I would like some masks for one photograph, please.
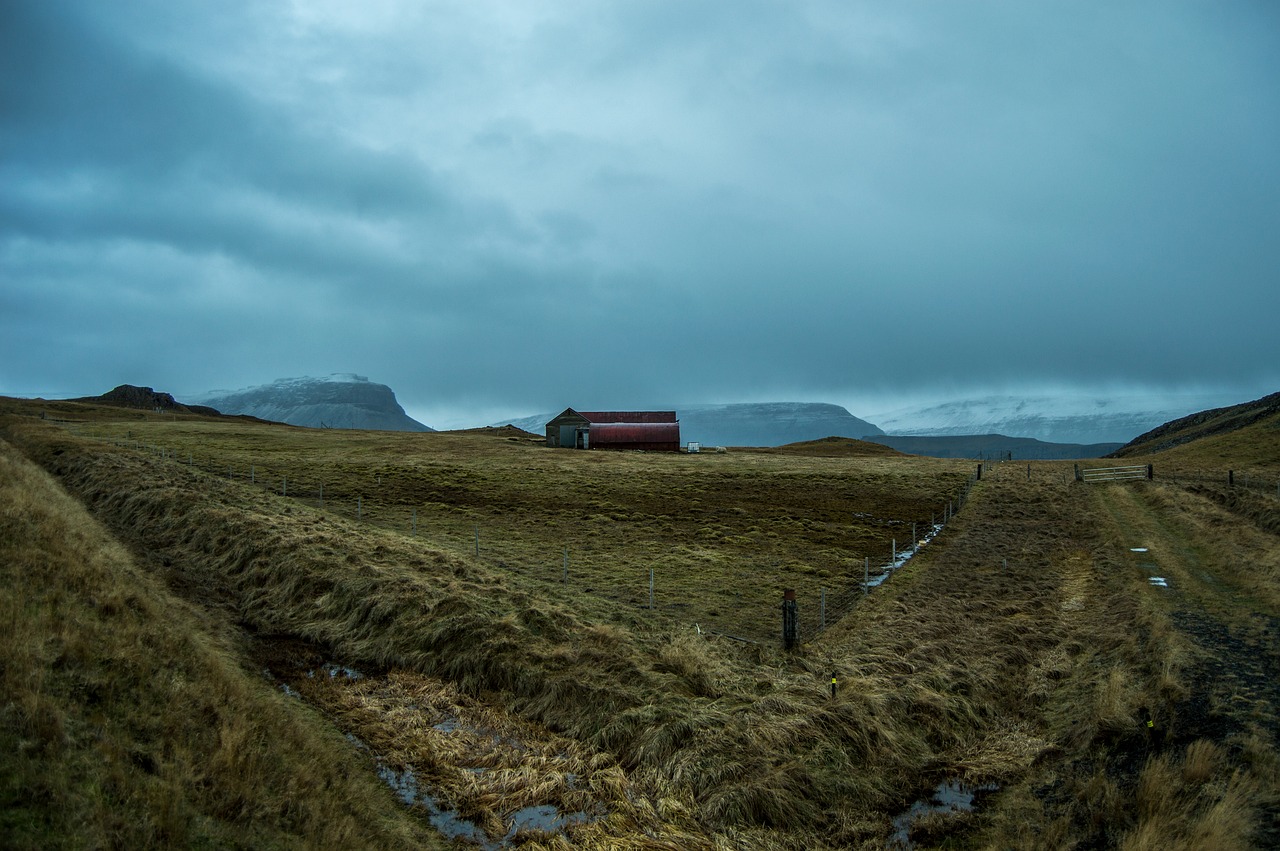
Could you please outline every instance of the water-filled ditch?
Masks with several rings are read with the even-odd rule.
[[[919,834],[928,833],[931,822],[952,822],[974,811],[983,795],[996,791],[998,787],[993,784],[972,786],[957,780],[941,782],[930,798],[917,800],[910,808],[894,819],[894,831],[887,844],[887,848],[896,851],[916,848],[915,841],[928,841],[928,837]]]

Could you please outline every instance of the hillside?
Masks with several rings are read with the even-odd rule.
[[[1246,403],[1203,411],[1167,422],[1142,434],[1113,453],[1113,457],[1121,458],[1160,452],[1205,439],[1222,437],[1255,425],[1260,425],[1262,429],[1280,430],[1280,392]]]
[[[821,440],[795,447],[698,455],[557,452],[512,429],[433,434],[291,429],[272,424],[59,403],[55,424],[43,404],[0,399],[0,439],[75,495],[81,508],[50,502],[59,517],[86,509],[114,543],[194,620],[173,619],[176,634],[201,629],[265,690],[317,723],[349,775],[386,781],[381,800],[441,832],[498,848],[882,849],[900,837],[920,847],[1122,847],[1131,849],[1272,847],[1280,836],[1279,659],[1280,549],[1266,519],[1272,497],[1170,479],[1099,485],[1075,482],[1070,462],[990,463],[977,483],[970,462],[902,456],[855,441]],[[21,622],[29,647],[63,648],[67,629],[20,619],[45,594],[128,612],[75,578],[12,581],[13,605],[0,630]],[[166,675],[121,680],[96,721],[169,695]],[[53,763],[17,740],[7,755],[13,776],[78,777],[73,762]],[[22,805],[66,844],[112,844],[56,820],[57,804],[33,794]],[[116,660],[115,632],[101,632],[68,656],[32,657],[48,683],[95,644]],[[788,653],[779,640],[781,590],[796,590],[801,643]],[[338,809],[290,821],[280,838],[242,841],[263,848],[343,820]],[[287,792],[275,808],[254,803],[223,811],[238,826],[299,806]],[[236,800],[235,772],[206,774],[201,801]],[[973,811],[929,808],[937,790],[976,792]],[[185,801],[181,776],[165,769],[147,787]],[[1255,446],[1280,443],[1265,419],[1237,432]],[[37,482],[5,471],[24,499],[45,500]],[[57,552],[28,562],[44,572],[80,557]],[[98,758],[127,773],[135,744]],[[206,716],[176,699],[167,714],[177,721]],[[209,695],[221,688],[209,672],[184,674]],[[22,716],[22,690],[7,692],[6,718]],[[880,573],[893,560],[888,582],[863,588],[864,569]],[[370,830],[346,844],[397,844]],[[13,519],[3,540],[22,540],[31,527]],[[318,810],[327,798],[299,787]],[[1165,453],[1156,469],[1184,464]]]
[[[269,384],[231,391],[211,391],[198,397],[198,401],[225,414],[240,414],[304,427],[429,432],[434,430],[409,417],[397,401],[394,392],[385,385],[371,382],[363,376],[341,373],[321,378],[308,377],[281,379]]]
[[[173,596],[155,571],[141,564],[48,475],[0,439],[0,641],[6,652],[0,672],[0,844],[7,848],[102,847],[277,847],[444,848],[436,833],[398,809],[343,737],[242,665],[226,627]]]

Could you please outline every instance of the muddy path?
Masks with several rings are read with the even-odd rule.
[[[1247,738],[1262,737],[1272,748],[1280,738],[1280,615],[1274,603],[1274,586],[1267,566],[1280,546],[1280,539],[1253,515],[1232,510],[1213,495],[1169,485],[1116,485],[1101,486],[1093,493],[1118,547],[1124,547],[1129,569],[1148,583],[1144,591],[1167,612],[1170,624],[1185,643],[1186,658],[1177,676],[1185,688],[1184,697],[1171,706],[1156,739],[1163,749],[1183,748],[1200,738],[1223,744],[1234,758],[1240,756]],[[1280,847],[1280,802],[1272,801],[1259,815],[1259,847]]]

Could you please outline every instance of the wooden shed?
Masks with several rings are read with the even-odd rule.
[[[638,411],[580,412],[568,408],[546,424],[547,446],[564,448],[663,451],[677,452],[680,447],[679,423],[675,411]]]

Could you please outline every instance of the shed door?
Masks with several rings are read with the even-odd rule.
[[[559,446],[566,448],[574,448],[576,444],[578,427],[574,425],[561,425],[559,435]]]

